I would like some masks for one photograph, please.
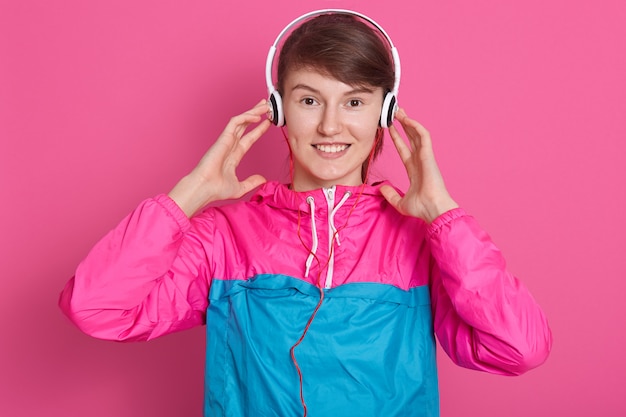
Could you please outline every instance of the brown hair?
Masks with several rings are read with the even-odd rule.
[[[277,89],[282,95],[284,87],[283,83],[288,72],[305,68],[310,68],[332,77],[343,83],[353,86],[381,87],[384,93],[391,91],[394,83],[394,74],[393,61],[387,44],[379,31],[352,15],[336,13],[320,15],[304,23],[294,30],[283,44],[279,57],[277,69]],[[384,132],[380,127],[376,134],[372,160],[381,152]],[[366,175],[370,159],[363,164],[362,175],[364,181]]]

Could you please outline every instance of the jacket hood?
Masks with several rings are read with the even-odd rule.
[[[284,209],[305,212],[310,212],[310,207],[306,200],[308,197],[312,197],[317,201],[324,202],[326,201],[324,193],[326,189],[322,188],[306,191],[295,191],[290,189],[289,185],[274,181],[270,181],[262,185],[251,198],[251,201],[262,202],[273,208]],[[348,206],[354,203],[354,199],[364,196],[376,197],[373,199],[364,199],[371,201],[386,201],[379,189],[384,184],[390,184],[386,181],[370,185],[366,184],[358,186],[353,186],[335,185],[335,193],[340,197],[350,192],[350,196],[346,202]]]

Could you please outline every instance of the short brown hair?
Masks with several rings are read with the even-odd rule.
[[[391,91],[394,83],[394,75],[393,62],[389,50],[378,31],[354,16],[345,14],[325,14],[307,21],[292,32],[283,45],[280,52],[277,70],[278,91],[282,93],[283,83],[288,71],[306,68],[312,68],[351,86],[365,86],[382,87],[384,92]]]
[[[282,95],[284,91],[284,81],[288,72],[306,68],[310,68],[332,77],[343,83],[357,87],[381,87],[384,93],[392,91],[395,79],[393,60],[387,44],[380,32],[353,15],[338,13],[320,15],[302,24],[291,33],[282,46],[279,57],[277,69],[277,89]],[[381,152],[384,132],[382,128],[377,130],[374,158]],[[362,177],[364,177],[368,167],[365,161]]]

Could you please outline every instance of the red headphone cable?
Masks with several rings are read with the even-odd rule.
[[[313,256],[318,266],[317,285],[320,294],[320,298],[307,322],[303,331],[299,339],[290,347],[290,355],[296,369],[298,375],[300,388],[300,398],[303,409],[303,417],[307,417],[308,411],[304,397],[303,388],[303,375],[301,369],[295,356],[295,350],[303,341],[313,321],[322,305],[325,298],[325,293],[321,281],[321,276],[323,271],[329,264],[334,252],[334,245],[332,244],[335,240],[339,232],[347,226],[350,217],[362,195],[368,179],[372,161],[378,144],[383,139],[384,134],[376,134],[376,141],[369,154],[367,167],[363,181],[358,194],[347,216],[346,221],[343,226],[336,230],[333,234],[329,251],[329,256],[323,267],[318,257],[314,253]],[[293,155],[288,139],[283,127],[281,131],[288,145],[290,166],[290,176],[291,186],[293,187],[294,172]],[[301,221],[301,212],[298,207],[297,235],[301,243],[306,250],[311,254],[311,250],[306,244],[302,238],[300,231]]]

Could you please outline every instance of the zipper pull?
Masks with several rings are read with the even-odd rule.
[[[330,187],[332,188],[325,189],[328,202],[331,203],[335,202],[334,201],[334,198],[335,186]],[[332,206],[331,207],[332,209]]]

